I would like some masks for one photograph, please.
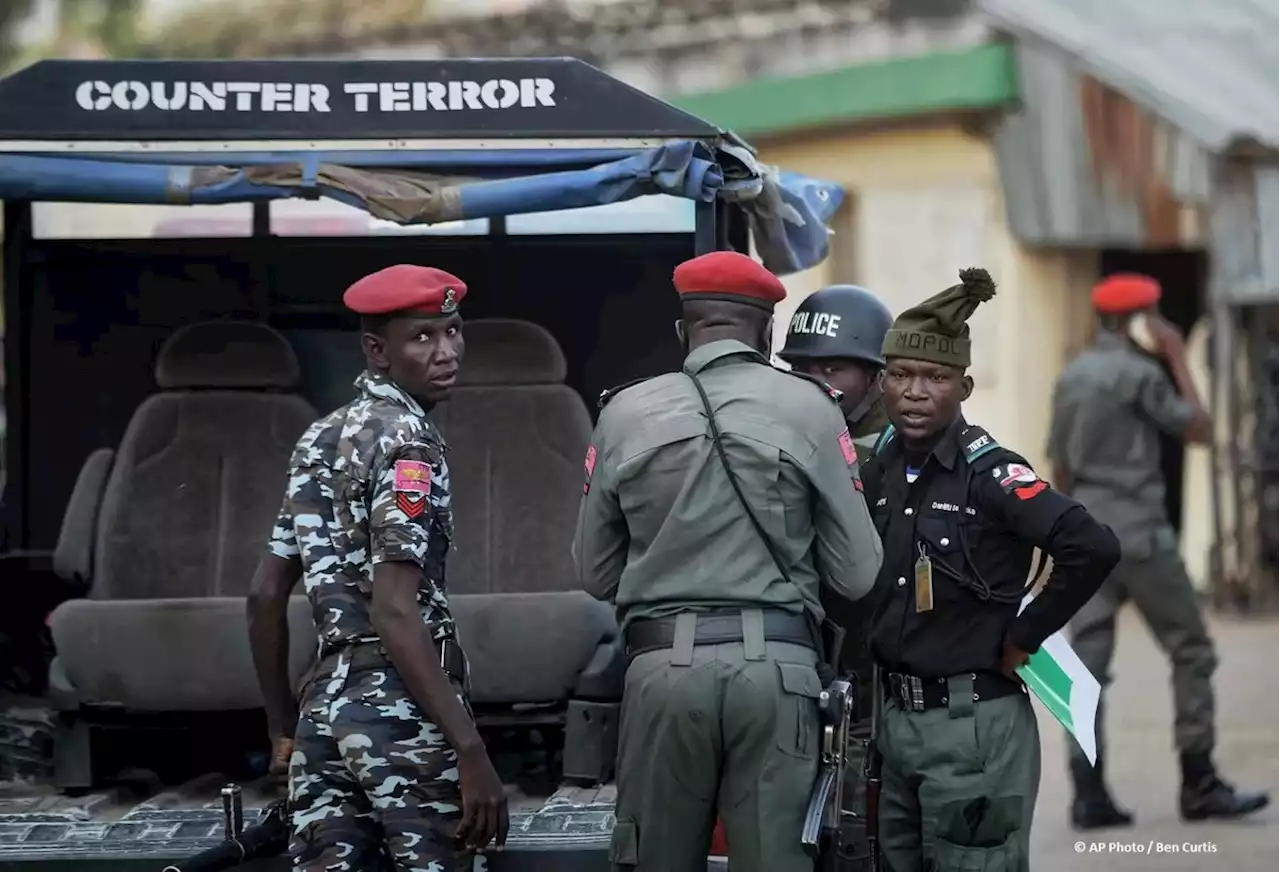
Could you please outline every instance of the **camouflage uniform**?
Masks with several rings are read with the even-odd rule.
[[[422,619],[437,644],[456,637],[445,589],[445,559],[453,536],[446,445],[420,405],[386,377],[365,371],[356,381],[359,397],[311,426],[299,441],[292,458],[287,494],[268,548],[280,558],[300,557],[320,643],[316,670],[302,697],[288,782],[294,830],[289,849],[296,869],[331,872],[373,872],[389,859],[396,872],[448,872],[471,868],[471,861],[455,849],[453,835],[462,813],[457,757],[437,726],[427,721],[383,651],[370,617],[374,565],[383,561],[410,561],[423,567],[419,599]],[[431,485],[413,484],[414,470]]]

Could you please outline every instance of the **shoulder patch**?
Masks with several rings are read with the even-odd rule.
[[[843,393],[821,380],[808,374],[797,371],[793,369],[786,369],[776,368],[780,371],[785,372],[791,375],[805,380],[821,388],[834,403],[839,404],[843,397]]]
[[[1048,485],[1029,465],[1019,462],[1012,462],[992,467],[992,476],[1006,494],[1012,494],[1022,501],[1031,499],[1048,489]]]
[[[408,518],[413,519],[422,514],[431,491],[432,471],[430,464],[420,461],[402,459],[395,462],[392,489],[395,495],[396,505]]]
[[[597,458],[597,451],[594,442],[588,445],[584,463],[584,468],[585,478],[583,488],[583,494],[588,493]]]
[[[649,380],[654,376],[646,376],[629,381],[622,384],[605,390],[600,393],[598,400],[598,408],[603,409],[615,396],[628,388]]]

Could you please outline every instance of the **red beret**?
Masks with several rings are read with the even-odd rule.
[[[673,283],[682,300],[705,299],[718,299],[749,304],[771,311],[787,294],[780,280],[762,265],[746,255],[730,251],[716,251],[696,257],[677,266],[673,276]]]
[[[451,315],[467,294],[467,285],[456,277],[437,268],[401,264],[385,268],[356,281],[344,292],[343,301],[347,308],[361,315],[378,315],[399,312],[436,316]]]
[[[1159,283],[1151,277],[1132,273],[1118,273],[1104,278],[1095,285],[1092,292],[1092,303],[1096,311],[1103,314],[1122,314],[1149,308],[1155,305],[1161,297],[1161,289]]]

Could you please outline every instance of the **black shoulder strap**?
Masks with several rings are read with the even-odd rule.
[[[820,379],[805,373],[797,371],[793,369],[784,369],[778,368],[780,371],[785,372],[795,377],[803,379],[821,388],[832,401],[839,405],[843,397],[843,392],[839,391]]]
[[[654,376],[647,376],[634,379],[617,386],[602,391],[599,396],[598,401],[598,408],[602,409],[612,400],[614,396],[628,388],[643,382],[650,380]]]

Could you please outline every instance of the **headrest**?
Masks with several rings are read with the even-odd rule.
[[[264,324],[247,321],[219,320],[186,325],[174,332],[162,346],[157,357],[155,375],[158,386],[166,390],[203,388],[230,389],[291,389],[297,385],[300,374],[298,361],[292,347],[282,335]]]
[[[524,321],[505,319],[482,319],[466,322],[464,327],[465,353],[459,373],[457,386],[562,384],[566,376],[566,362],[562,350],[552,335],[539,325]]]

